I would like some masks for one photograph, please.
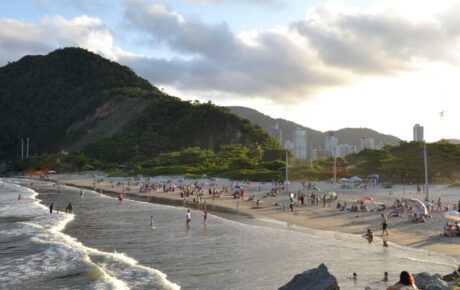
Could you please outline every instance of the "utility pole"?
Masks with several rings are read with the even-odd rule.
[[[288,152],[286,149],[286,160],[285,175],[285,181],[286,193],[289,194],[288,187]]]
[[[24,141],[22,137],[21,139],[21,159],[25,158],[24,157]]]
[[[26,158],[29,158],[29,138],[27,138],[26,141],[27,141],[26,146]]]
[[[336,163],[337,159],[336,148],[334,145],[334,161],[333,176],[333,184],[336,184],[336,165],[337,161]]]
[[[428,182],[428,166],[427,159],[426,146],[426,142],[424,142],[423,152],[424,158],[424,162],[425,180],[425,201],[429,201],[429,197]]]

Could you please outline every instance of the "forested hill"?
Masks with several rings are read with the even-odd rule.
[[[223,144],[239,143],[252,148],[256,143],[265,148],[276,148],[276,143],[260,128],[230,113],[227,109],[208,104],[202,104],[185,102],[165,94],[137,75],[130,69],[83,49],[77,48],[63,48],[42,56],[26,56],[17,61],[0,68],[0,160],[14,159],[20,156],[21,148],[21,138],[30,138],[30,155],[58,152],[62,150],[84,150],[87,154],[111,161],[125,161],[135,158],[151,157],[163,153],[194,146],[211,149]]]
[[[360,146],[360,141],[362,137],[369,137],[375,139],[376,144],[382,143],[384,145],[396,145],[399,143],[400,139],[394,136],[383,134],[368,128],[346,128],[335,131],[331,131],[323,132],[315,130],[281,118],[273,118],[258,111],[250,108],[244,107],[233,106],[229,108],[231,112],[258,125],[266,130],[268,130],[276,124],[277,124],[282,131],[283,142],[287,140],[292,140],[292,132],[297,127],[301,127],[307,130],[308,137],[312,142],[313,148],[324,147],[326,137],[329,133],[333,133],[338,139],[339,144],[347,144],[354,145],[358,147]]]

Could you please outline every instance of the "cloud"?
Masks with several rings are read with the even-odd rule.
[[[214,24],[207,24],[196,18],[187,18],[160,4],[132,0],[126,2],[126,17],[132,26],[141,31],[149,38],[152,46],[163,44],[180,56],[169,60],[162,59],[130,58],[121,61],[131,66],[153,82],[172,86],[189,92],[204,93],[209,92],[244,95],[262,95],[277,100],[295,98],[313,91],[322,86],[342,83],[345,76],[331,73],[331,70],[321,65],[303,40],[298,37],[297,32],[286,29],[276,29],[250,33],[234,34],[225,22]],[[190,56],[185,60],[182,55]]]
[[[276,102],[301,100],[322,88],[348,84],[362,77],[394,74],[415,69],[421,63],[458,61],[457,52],[460,26],[454,10],[449,7],[444,14],[419,20],[391,12],[388,8],[375,11],[362,11],[344,6],[338,7],[330,4],[309,10],[305,19],[294,22],[285,27],[234,34],[225,22],[210,24],[194,17],[185,17],[172,9],[156,2],[136,0],[125,0],[125,17],[134,28],[143,32],[148,38],[152,47],[165,46],[178,56],[170,59],[150,58],[131,58],[122,60],[153,82],[171,86],[183,91],[227,96],[232,95],[269,98]]]
[[[109,58],[116,60],[122,56],[130,56],[131,54],[122,50],[114,45],[111,30],[103,24],[102,20],[83,15],[69,20],[61,16],[45,17],[38,23],[29,23],[11,19],[0,19],[0,65],[4,64],[9,61],[13,61],[27,54],[45,54],[57,48],[69,46],[74,46],[83,47]]]
[[[445,29],[451,23],[443,18],[415,21],[394,14],[380,13],[372,14],[359,12],[347,13],[336,13],[320,7],[309,12],[305,20],[291,24],[310,44],[316,50],[319,57],[326,65],[339,67],[351,70],[359,74],[385,74],[410,69],[412,65],[422,61],[451,61],[457,48],[459,33],[451,29]]]

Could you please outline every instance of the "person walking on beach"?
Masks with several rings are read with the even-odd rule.
[[[191,216],[190,209],[188,209],[186,215],[186,227],[189,228],[190,226],[191,220]]]
[[[294,202],[292,197],[290,197],[290,204],[289,204],[291,212],[293,212],[293,202]]]
[[[381,213],[382,227],[382,235],[383,237],[386,232],[386,235],[389,235],[389,232],[387,230],[387,226],[388,226],[387,222],[387,218],[384,213]]]

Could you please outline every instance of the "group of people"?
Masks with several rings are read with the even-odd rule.
[[[460,235],[460,226],[456,220],[454,224],[447,222],[446,223],[443,229],[443,233],[445,236],[452,237],[459,237]]]
[[[391,286],[387,287],[387,290],[416,290],[420,289],[416,286],[416,282],[414,277],[411,273],[406,271],[402,271],[400,274],[400,277],[398,282]],[[356,281],[358,280],[358,276],[356,272],[354,272],[348,279]],[[382,281],[386,283],[389,282],[388,272],[384,272],[384,276],[382,280]],[[366,287],[366,289],[370,289],[370,287]]]

